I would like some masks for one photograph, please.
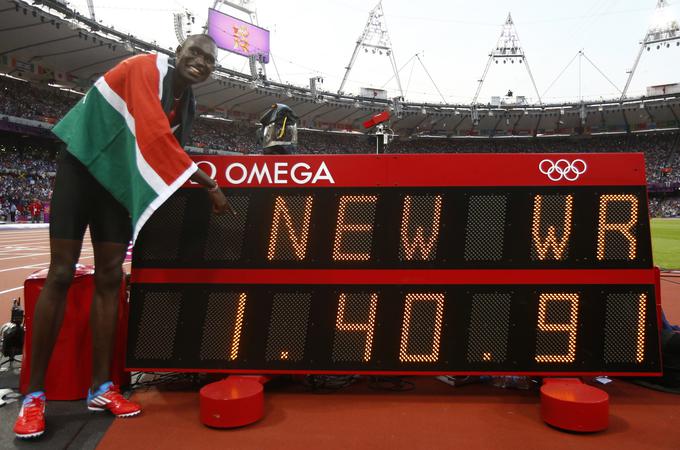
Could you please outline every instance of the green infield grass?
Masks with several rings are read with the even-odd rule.
[[[680,219],[663,219],[657,218],[651,220],[651,230],[654,264],[663,269],[680,269]]]

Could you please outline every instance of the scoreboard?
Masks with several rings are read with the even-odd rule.
[[[643,154],[617,153],[589,154],[465,154],[196,157],[196,164],[220,183],[235,213],[212,215],[206,191],[189,182],[159,208],[142,230],[133,253],[132,279],[127,367],[134,370],[211,371],[247,373],[541,374],[655,374],[660,372],[658,271],[653,268]]]

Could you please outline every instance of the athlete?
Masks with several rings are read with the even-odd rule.
[[[92,380],[87,399],[87,409],[94,411],[109,411],[117,417],[131,417],[141,413],[141,406],[124,398],[109,379],[116,327],[119,289],[123,278],[122,266],[130,240],[155,208],[188,178],[206,188],[215,213],[222,214],[230,207],[218,184],[197,167],[181,147],[189,136],[195,113],[195,102],[191,86],[206,80],[214,70],[217,52],[214,40],[206,35],[192,35],[177,50],[174,68],[164,55],[138,55],[123,61],[104,75],[78,104],[55,126],[54,131],[64,142],[67,151],[61,152],[51,205],[50,236],[50,268],[35,308],[30,361],[30,378],[28,390],[14,428],[15,435],[20,439],[43,435],[45,406],[44,381],[50,358],[63,320],[67,294],[82,247],[85,229],[89,225],[94,252],[95,272],[95,290],[91,308],[90,324],[92,332],[93,355]],[[140,212],[133,209],[143,198],[139,191],[161,196]],[[126,164],[134,170],[141,165],[140,174],[119,171]],[[181,175],[173,182],[167,181],[173,170]]]

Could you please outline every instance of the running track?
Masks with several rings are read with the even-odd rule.
[[[8,321],[10,317],[11,300],[16,297],[21,297],[23,306],[23,283],[27,276],[36,271],[49,267],[49,240],[48,229],[9,230],[0,230],[0,325]],[[94,264],[94,259],[89,234],[87,232],[79,263],[83,264]],[[130,271],[130,264],[126,263],[124,267],[126,271]]]
[[[49,264],[49,238],[47,229],[13,230],[0,230],[0,325],[8,321],[10,317],[11,301],[14,297],[21,297],[23,302],[23,284],[26,277],[35,271],[46,268]],[[671,323],[680,324],[680,273],[663,273],[661,282],[663,307]],[[88,233],[86,234],[79,264],[93,264],[94,259]],[[123,268],[129,272],[131,263],[126,263]]]

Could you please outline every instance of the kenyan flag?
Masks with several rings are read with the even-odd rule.
[[[197,168],[175,138],[161,104],[164,77],[168,76],[168,59],[166,55],[140,55],[125,60],[101,77],[83,99],[53,128],[53,132],[67,144],[68,150],[80,160],[94,176],[131,213],[133,229],[133,243],[144,224],[156,209],[186,181]]]

